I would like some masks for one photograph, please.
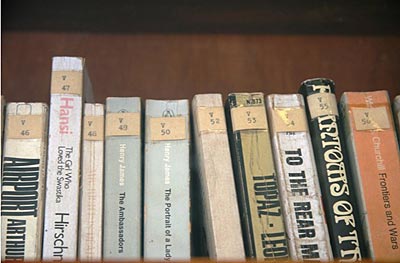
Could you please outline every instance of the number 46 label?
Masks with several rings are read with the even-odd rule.
[[[34,139],[41,138],[43,130],[42,129],[42,115],[9,115],[7,121],[8,125],[7,126],[7,130],[8,138],[13,139]]]
[[[186,117],[161,117],[159,118],[150,118],[150,140],[154,141],[175,140],[183,140],[187,138],[186,131]]]

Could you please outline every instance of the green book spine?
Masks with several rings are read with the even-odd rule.
[[[141,198],[141,186],[142,182],[141,175],[141,158],[142,154],[141,149],[141,107],[140,98],[134,97],[127,97],[125,98],[107,98],[106,107],[105,173],[104,186],[104,217],[103,248],[103,260],[136,260],[140,259],[141,253],[141,221],[142,217]]]
[[[144,183],[144,260],[172,261],[179,260],[189,260],[191,255],[190,236],[191,232],[190,213],[190,163],[189,154],[190,150],[189,107],[187,100],[146,100],[145,172]]]
[[[287,241],[281,208],[281,203],[279,195],[276,174],[273,159],[271,144],[269,134],[263,93],[233,93],[228,95],[227,108],[228,126],[237,193],[238,193],[239,204],[246,256],[259,260],[282,259],[288,259],[288,248]]]

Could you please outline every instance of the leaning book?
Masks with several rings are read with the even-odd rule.
[[[361,220],[358,212],[355,192],[352,175],[347,162],[347,157],[342,139],[341,127],[335,94],[335,86],[333,80],[322,78],[317,78],[304,81],[301,85],[300,91],[304,96],[306,105],[307,115],[310,130],[321,189],[330,238],[334,259],[342,260],[347,262],[360,261],[364,258],[367,258],[361,228]]]
[[[144,193],[144,260],[168,261],[190,260],[191,253],[190,188],[190,132],[189,105],[188,100],[146,100],[146,115],[145,156]]]
[[[232,93],[228,95],[226,110],[228,118],[228,126],[232,157],[241,218],[244,243],[247,257],[259,260],[288,259],[288,244],[284,224],[280,200],[269,132],[263,93]]]
[[[80,169],[82,117],[83,105],[86,89],[90,89],[90,82],[85,67],[85,59],[76,57],[54,57],[52,61],[51,88],[49,126],[47,178],[43,250],[43,261],[73,261],[77,259],[78,227],[78,217]]]
[[[345,92],[342,96],[340,103],[346,137],[346,144],[350,154],[350,165],[356,182],[360,213],[362,217],[362,225],[369,255],[373,261],[400,261],[399,237],[398,239],[400,220],[400,171],[399,148],[396,136],[388,92],[382,90],[370,92]]]
[[[221,94],[199,94],[194,96],[192,103],[194,138],[196,153],[196,161],[198,165],[200,183],[204,222],[204,228],[208,252],[211,259],[220,261],[245,260],[245,254],[236,192],[231,157],[224,111]]]
[[[2,182],[1,207],[2,237],[1,261],[37,261],[41,260],[45,193],[47,137],[48,109],[47,105],[43,103],[8,103],[6,111],[5,134],[4,142]]]
[[[271,135],[278,180],[286,229],[289,241],[289,253],[292,260],[299,261],[310,260],[329,261],[333,260],[329,236],[324,213],[320,189],[310,135],[308,128],[303,97],[299,94],[275,94],[267,96],[267,110],[270,123]]]

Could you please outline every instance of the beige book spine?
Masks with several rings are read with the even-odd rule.
[[[194,136],[197,160],[199,167],[199,172],[204,212],[204,222],[206,222],[205,228],[208,250],[210,257],[216,260],[244,260],[245,255],[241,227],[240,222],[236,192],[234,182],[233,172],[224,112],[221,94],[203,94],[201,95],[195,95],[192,104],[194,127]]]
[[[2,261],[20,260],[29,261],[39,261],[41,258],[43,225],[45,185],[45,176],[47,141],[48,108],[46,104],[42,103],[9,103],[7,107],[5,131],[3,168],[2,175],[2,189],[1,216],[2,222],[1,249]]]
[[[103,183],[104,143],[104,105],[87,103],[84,108],[82,157],[82,178],[80,190],[81,196],[79,230],[79,260],[93,262],[102,260],[102,241],[103,219]]]

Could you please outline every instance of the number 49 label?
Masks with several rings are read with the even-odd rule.
[[[150,118],[150,140],[153,141],[176,140],[183,140],[187,138],[186,131],[186,117],[161,117],[159,118]]]

